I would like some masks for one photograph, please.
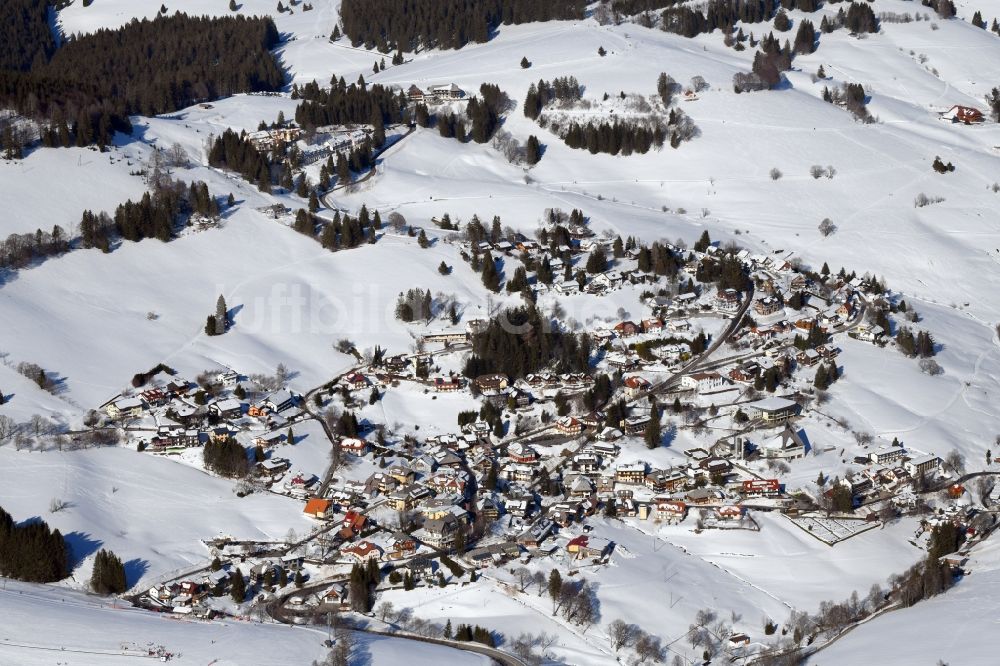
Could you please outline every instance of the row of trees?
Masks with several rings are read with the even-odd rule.
[[[571,76],[557,77],[550,82],[540,79],[536,86],[533,82],[529,87],[523,106],[524,115],[530,119],[537,120],[544,108],[553,101],[566,104],[578,101],[582,98],[583,89],[575,77]]]
[[[630,155],[634,152],[645,154],[653,147],[661,148],[667,136],[667,129],[658,122],[638,122],[630,120],[620,120],[616,118],[610,123],[606,122],[596,123],[591,121],[582,125],[574,122],[570,124],[563,139],[567,146],[576,149],[586,149],[592,154],[600,153]],[[672,134],[671,145],[674,145]]]
[[[340,10],[343,32],[355,47],[375,48],[384,53],[392,51],[415,51],[422,48],[460,48],[470,42],[486,42],[495,28],[502,24],[513,24],[560,19],[583,19],[587,2],[583,0],[482,0],[472,3],[462,0],[343,0]]]
[[[87,210],[82,215],[80,225],[80,239],[82,248],[97,248],[109,253],[113,243],[118,239],[137,242],[146,238],[157,238],[165,243],[175,237],[176,230],[182,216],[194,212],[206,215],[218,215],[219,206],[204,182],[196,182],[187,187],[183,182],[166,179],[151,192],[146,192],[139,201],[127,201],[116,208],[113,218],[103,212],[97,213]]]
[[[343,77],[332,76],[330,89],[323,89],[314,81],[293,89],[292,96],[302,100],[296,108],[295,121],[305,128],[338,124],[372,124],[376,126],[403,122],[407,101],[402,93],[396,93],[390,88],[376,84],[368,86],[361,77],[358,82],[348,85]]]
[[[10,514],[0,507],[0,576],[31,582],[46,583],[58,581],[66,577],[69,572],[69,549],[63,537],[58,529],[52,530],[44,520],[39,519],[19,524],[14,522]]]

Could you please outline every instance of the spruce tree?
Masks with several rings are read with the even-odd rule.
[[[662,435],[659,410],[654,406],[650,415],[650,420],[645,428],[644,437],[644,441],[648,449],[655,449],[660,446],[662,439]]]
[[[246,587],[242,572],[238,567],[231,576],[230,583],[230,593],[232,600],[238,604],[242,604],[246,597]]]
[[[215,324],[216,334],[221,334],[226,332],[228,320],[228,308],[224,296],[220,294],[217,300],[215,318]]]
[[[91,580],[91,587],[94,592],[104,595],[124,593],[127,588],[125,572],[123,562],[111,551],[102,549],[96,554]]]

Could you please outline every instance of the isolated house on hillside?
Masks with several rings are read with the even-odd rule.
[[[983,113],[977,109],[965,106],[955,105],[945,112],[941,114],[942,119],[949,120],[954,123],[960,122],[967,124],[983,122],[984,118]]]

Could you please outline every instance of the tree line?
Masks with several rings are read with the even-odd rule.
[[[72,140],[78,145],[107,144],[113,131],[131,132],[129,115],[138,114],[149,116],[173,111],[191,104],[241,92],[276,91],[284,84],[285,73],[269,51],[280,42],[277,30],[270,18],[236,16],[212,18],[181,14],[132,21],[123,26],[67,39],[46,61],[45,55],[51,48],[47,40],[21,43],[18,56],[8,47],[0,55],[7,66],[0,71],[0,102],[30,117],[45,121],[48,127],[41,133],[50,145],[67,145]],[[33,52],[32,66],[25,71],[22,61]],[[39,40],[40,29],[32,28],[29,35]],[[21,58],[23,67],[11,68]],[[31,0],[14,0],[29,5]]]
[[[485,43],[497,26],[563,19],[583,19],[585,14],[586,0],[479,0],[475,3],[464,0],[343,0],[340,10],[343,32],[355,47],[375,48],[384,53],[392,51],[416,51],[422,48],[457,49],[471,42]]]
[[[181,218],[193,212],[216,217],[219,213],[219,206],[203,181],[194,182],[187,186],[182,182],[167,179],[151,193],[146,191],[139,201],[128,200],[117,207],[113,217],[103,212],[97,213],[87,210],[82,214],[80,225],[80,239],[82,248],[97,248],[109,253],[113,243],[119,239],[135,242],[148,238],[156,238],[166,243],[174,238]]]
[[[575,77],[570,76],[556,77],[551,83],[541,79],[535,84],[530,85],[523,104],[524,115],[529,118],[537,120],[545,106],[554,101],[565,103],[570,103],[578,101],[582,98],[583,89]]]
[[[315,80],[300,87],[293,86],[292,96],[302,100],[296,108],[295,119],[298,124],[306,128],[326,125],[363,124],[379,125],[402,122],[407,103],[405,96],[379,84],[368,86],[360,76],[358,83],[347,84],[343,77],[332,76],[330,89],[321,88]]]
[[[58,224],[49,232],[39,229],[32,233],[11,234],[0,243],[0,270],[19,270],[50,257],[59,256],[77,247],[99,249],[109,253],[117,239],[135,241],[154,237],[167,242],[174,237],[178,223],[183,215],[192,212],[208,215],[218,215],[219,207],[203,182],[191,183],[189,187],[180,182],[172,181],[152,194],[146,192],[138,202],[128,201],[118,206],[113,217],[104,212],[95,213],[89,210],[83,212],[79,227],[79,237],[73,237]]]
[[[39,519],[16,524],[10,514],[0,506],[0,575],[28,582],[47,583],[59,581],[69,575],[69,549],[64,538],[58,529],[52,530],[45,521]]]

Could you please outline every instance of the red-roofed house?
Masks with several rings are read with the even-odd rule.
[[[348,546],[341,550],[342,555],[347,559],[363,564],[372,560],[377,561],[381,559],[382,555],[382,549],[369,541],[362,541]]]

